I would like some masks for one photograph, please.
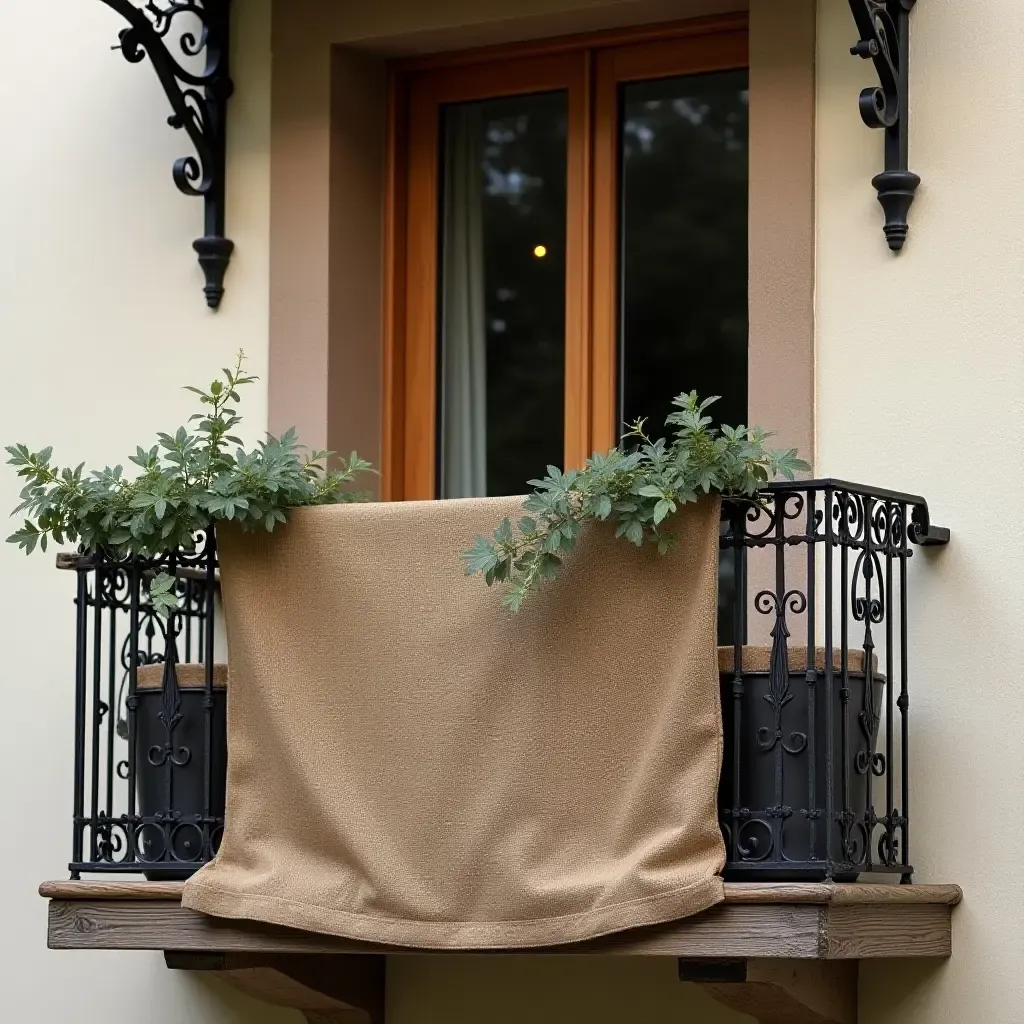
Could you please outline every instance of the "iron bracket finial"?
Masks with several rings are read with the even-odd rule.
[[[205,206],[204,235],[193,243],[206,279],[204,291],[209,308],[218,310],[224,293],[224,278],[235,245],[225,235],[226,120],[227,104],[234,89],[229,72],[230,16],[231,0],[147,0],[141,8],[129,0],[100,0],[129,22],[119,35],[118,48],[129,63],[139,63],[148,55],[172,108],[169,126],[187,132],[196,153],[178,159],[173,166],[173,182],[184,195],[202,198]],[[165,40],[170,36],[181,57],[175,56]]]
[[[902,250],[908,234],[908,216],[921,178],[909,170],[909,35],[910,15],[917,0],[848,0],[861,38],[851,49],[852,54],[873,62],[880,85],[864,89],[860,95],[860,114],[867,127],[883,130],[885,135],[885,169],[871,180],[885,215],[884,233],[890,249],[895,252]]]

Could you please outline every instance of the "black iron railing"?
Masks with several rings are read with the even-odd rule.
[[[226,670],[218,664],[218,568],[213,533],[199,536],[195,552],[173,551],[160,558],[109,559],[99,555],[59,556],[57,566],[77,573],[75,751],[71,872],[143,872],[150,878],[184,878],[216,853],[223,829],[226,756]],[[158,614],[149,595],[151,582],[162,572],[176,579],[177,607],[168,614]]]
[[[932,525],[924,498],[831,479],[771,486],[755,500],[724,502],[722,541],[724,571],[731,574],[731,617],[719,628],[730,645],[719,650],[725,747],[719,802],[720,821],[727,844],[727,877],[739,880],[851,879],[866,871],[912,877],[909,844],[909,716],[910,656],[908,606],[908,564],[915,546],[948,544],[949,531]]]
[[[756,499],[723,503],[722,544],[719,660],[725,740],[718,812],[727,846],[727,878],[752,880],[851,879],[864,872],[886,872],[909,879],[909,679],[908,564],[915,545],[946,544],[949,532],[931,526],[926,501],[915,496],[828,480],[771,486]],[[226,768],[226,672],[220,626],[217,549],[212,535],[199,537],[196,551],[117,561],[98,556],[60,556],[57,564],[77,573],[76,731],[72,872],[141,872],[152,878],[184,878],[215,856],[223,829]],[[177,607],[168,615],[156,614],[148,589],[158,572],[176,579]]]

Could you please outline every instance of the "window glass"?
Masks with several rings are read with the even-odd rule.
[[[440,497],[450,498],[524,493],[527,480],[542,474],[548,464],[563,464],[566,292],[567,103],[564,91],[449,105],[443,108],[443,179],[439,296],[440,322],[438,475]]]
[[[620,341],[620,423],[647,417],[652,436],[661,436],[672,398],[681,391],[697,390],[702,396],[724,396],[712,409],[716,419],[733,425],[747,422],[748,75],[745,70],[685,76],[625,84],[620,91],[621,186]]]

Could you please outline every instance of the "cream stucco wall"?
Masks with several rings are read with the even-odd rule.
[[[943,967],[865,966],[861,976],[863,1024],[1014,1024],[1024,1019],[1024,895],[1018,857],[1024,843],[1024,694],[1018,666],[1024,631],[1024,549],[1014,528],[1024,494],[1024,201],[1024,136],[1021,131],[1024,79],[1019,42],[1024,32],[1024,6],[1017,0],[919,3],[913,16],[911,165],[923,178],[905,253],[895,259],[885,250],[870,178],[880,168],[881,140],[859,124],[857,91],[871,81],[870,67],[848,56],[851,32],[847,3],[819,2],[817,358],[817,458],[820,471],[923,493],[931,500],[936,520],[954,531],[949,550],[914,558],[912,619],[912,854],[920,880],[962,883],[966,900],[955,916],[954,957]]]
[[[191,242],[202,231],[201,205],[176,193],[170,173],[173,160],[187,151],[186,140],[166,127],[168,108],[149,65],[131,66],[110,48],[123,24],[105,5],[77,0],[5,0],[0,6],[4,58],[0,65],[0,118],[4,136],[0,178],[0,440],[55,445],[56,455],[69,462],[126,459],[134,443],[182,422],[192,409],[179,384],[209,380],[240,346],[246,347],[254,371],[266,377],[268,288],[270,0],[244,0],[235,43],[238,89],[231,126],[229,231],[238,246],[223,310],[214,317],[205,307]],[[12,546],[0,545],[0,700],[3,734],[0,744],[0,880],[0,1020],[99,1024],[118,1017],[153,1023],[296,1021],[298,1015],[268,1010],[218,985],[167,971],[159,954],[59,954],[46,950],[46,905],[34,892],[43,879],[65,877],[70,844],[73,689],[73,581],[53,568],[52,557],[23,558]],[[248,398],[250,425],[258,433],[267,421],[265,384]],[[18,486],[7,469],[0,473],[0,510],[14,505]]]

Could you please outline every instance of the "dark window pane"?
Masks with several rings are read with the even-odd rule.
[[[445,109],[440,300],[439,421],[439,491],[441,498],[517,494],[549,464],[562,465],[564,446],[565,271],[567,164],[567,104],[564,92],[452,105]]]
[[[621,228],[621,417],[624,424],[646,416],[651,434],[660,437],[675,394],[696,389],[704,397],[719,395],[723,398],[712,410],[717,420],[735,425],[747,421],[747,318],[748,76],[745,70],[626,84],[621,91]]]
[[[718,421],[737,425],[747,420],[747,374],[748,78],[746,70],[628,84],[622,88],[621,217],[622,238],[621,265],[620,408],[623,424],[646,416],[651,436],[661,436],[675,394],[696,389],[702,397],[723,396],[710,411]],[[734,552],[724,552],[720,568],[719,641],[733,643]]]

